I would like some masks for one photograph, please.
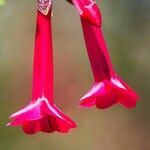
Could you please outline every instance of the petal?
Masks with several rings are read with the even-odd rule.
[[[37,122],[35,121],[24,121],[23,126],[23,131],[28,134],[34,134],[36,132],[35,128],[36,130],[36,126]]]
[[[55,130],[52,126],[51,122],[49,118],[49,116],[44,116],[44,117],[38,120],[30,121],[25,121],[23,124],[23,129],[25,133],[29,134],[33,134],[37,132],[41,132],[39,131],[50,133],[55,131]]]
[[[96,106],[101,109],[104,109],[109,107],[112,106],[112,105],[117,103],[118,96],[115,92],[114,88],[111,83],[112,82],[110,82],[106,80],[105,82],[104,80],[104,86],[100,89],[99,94],[97,97],[96,102]]]
[[[112,77],[111,80],[104,80],[103,82],[95,83],[91,89],[85,96],[81,98],[80,103],[81,106],[83,107],[87,107],[92,106],[95,104],[98,108],[102,109],[107,108],[117,103],[119,103],[128,108],[132,108],[136,106],[137,101],[139,98],[137,94],[124,82],[121,79],[121,78],[116,75],[117,76]]]
[[[52,133],[50,132],[56,131],[64,133],[69,131],[69,129],[77,127],[76,126],[76,125],[74,121],[73,121],[67,116],[63,113],[54,105],[49,103],[47,99],[45,97],[41,97],[43,98],[39,98],[35,103],[32,103],[14,115],[11,116],[12,122],[7,125],[13,126],[22,125],[23,127],[24,132],[28,134],[33,134],[40,131],[45,132]]]
[[[11,115],[9,118],[13,120],[10,124],[12,126],[16,126],[21,124],[26,120],[34,120],[42,118],[43,116],[41,112],[40,105],[41,105],[40,100],[39,98],[37,101],[28,105],[24,108],[17,112]]]
[[[136,106],[137,100],[138,102],[139,97],[136,93],[136,92],[131,89],[119,76],[116,76],[111,79],[112,82],[115,86],[119,96],[118,102],[124,106],[128,108],[132,108]]]
[[[87,94],[84,95],[80,100],[80,105],[84,107],[90,107],[94,105],[95,105],[97,96],[100,88],[103,86],[102,83],[94,83],[92,87],[87,93]]]

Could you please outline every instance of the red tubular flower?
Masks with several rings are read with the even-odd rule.
[[[102,33],[101,26],[99,27],[95,25],[90,23],[86,18],[90,18],[94,14],[91,12],[98,12],[98,7],[93,0],[72,0],[73,3],[77,9],[78,11],[79,9],[78,7],[79,5],[83,12],[88,3],[88,13],[85,19],[82,15],[85,12],[81,13],[81,20],[82,24],[83,32],[88,53],[91,65],[93,71],[95,82],[90,90],[86,95],[82,97],[80,101],[80,105],[84,107],[89,107],[95,105],[99,108],[103,109],[109,107],[114,104],[119,103],[123,105],[128,108],[134,108],[138,99],[138,95],[116,74],[112,66],[112,65],[108,52],[104,38]],[[99,15],[99,20],[101,20],[101,15]],[[93,5],[93,2],[95,7],[89,7]],[[98,17],[96,14],[96,18]],[[85,13],[87,12],[86,10]],[[94,21],[94,16],[93,19]],[[103,21],[98,21],[101,22]]]
[[[75,122],[73,122],[70,118],[65,115],[57,108],[53,102],[53,56],[52,47],[51,26],[50,17],[51,11],[46,15],[45,15],[38,10],[37,15],[37,25],[36,32],[35,47],[34,52],[33,83],[32,100],[29,105],[26,106],[26,107],[10,116],[10,119],[12,119],[12,122],[7,125],[14,126],[22,125],[20,126],[22,126],[25,133],[32,134],[40,131],[44,132],[48,132],[48,133],[56,131],[61,132],[67,132],[71,128],[75,128],[76,126]]]

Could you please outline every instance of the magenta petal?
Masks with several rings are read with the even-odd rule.
[[[116,87],[116,92],[117,90],[119,98],[118,101],[119,103],[128,108],[132,108],[136,106],[137,100],[138,102],[139,97],[136,93],[136,92],[131,89],[120,77],[116,76],[115,77],[111,79],[111,80]]]
[[[96,105],[98,108],[102,109],[107,108],[111,106],[112,106],[112,105],[117,103],[117,98],[118,98],[116,94],[112,84],[110,83],[112,82],[110,82],[106,80],[106,82],[105,80],[103,86],[99,91],[99,95],[97,96]]]
[[[93,0],[72,0],[72,1],[74,5],[78,11],[81,17],[90,23],[96,26],[101,26],[101,14],[97,5],[95,1]]]
[[[135,106],[139,97],[137,95],[130,87],[126,84],[117,76],[113,77],[112,77],[110,81],[108,80],[104,80],[103,82],[95,83],[91,89],[85,96],[81,98],[80,103],[81,106],[83,107],[87,107],[92,106],[95,104],[98,108],[102,109],[107,108],[113,105],[114,104],[119,103],[123,105],[128,108],[136,107]]]
[[[12,122],[8,124],[11,126],[13,126],[22,125],[25,132],[25,133],[32,134],[40,131],[47,132],[49,133],[54,131],[63,132],[68,132],[70,128],[75,128],[76,126],[76,124],[68,117],[59,110],[56,106],[52,105],[49,104],[47,99],[45,98],[39,98],[36,102],[29,105],[24,109],[14,114],[10,117],[12,120]],[[33,105],[33,107],[30,106]],[[35,115],[36,113],[37,115],[37,116]]]
[[[81,98],[80,103],[81,106],[84,107],[88,107],[92,105],[96,105],[97,107],[102,109],[107,108],[112,105],[116,103],[117,103],[117,97],[115,93],[114,94],[114,89],[110,82],[109,81],[105,81],[103,82],[95,83],[92,88],[85,96]]]
[[[103,83],[97,83],[93,84],[92,88],[88,91],[86,95],[83,96],[80,100],[80,105],[84,107],[90,107],[94,105],[95,105],[97,96],[98,96],[99,89],[101,88],[102,84]]]
[[[54,127],[53,129],[51,123],[48,118],[48,116],[44,116],[44,117],[40,119],[37,121],[38,120],[30,121],[25,121],[22,126],[23,126],[23,131],[28,134],[33,134],[40,131],[50,133],[55,131]]]
[[[23,131],[28,134],[34,134],[36,131],[36,126],[37,122],[35,121],[25,121],[23,124]]]

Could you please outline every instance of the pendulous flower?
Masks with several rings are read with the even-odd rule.
[[[83,107],[89,107],[95,105],[99,108],[102,109],[107,108],[117,103],[121,104],[128,108],[134,108],[139,97],[115,72],[112,65],[107,48],[103,35],[101,27],[102,20],[101,16],[100,11],[96,3],[92,0],[72,0],[72,2],[77,9],[79,11],[81,20],[84,37],[88,54],[94,77],[95,82],[89,92],[80,99],[80,105]],[[93,12],[100,12],[95,14]],[[94,24],[94,18],[96,18]],[[85,14],[87,15],[82,15]],[[82,17],[85,16],[87,17]],[[88,21],[91,20],[93,21]]]
[[[25,133],[29,134],[33,134],[40,131],[50,133],[56,131],[64,133],[69,131],[70,128],[75,128],[76,126],[75,122],[73,121],[57,108],[53,102],[53,59],[52,42],[51,19],[51,8],[47,15],[38,10],[37,13],[37,20],[36,35],[35,42],[34,57],[33,78],[32,100],[31,101],[26,107],[19,111],[11,115],[9,118],[13,120],[7,125],[14,126],[18,126],[18,125],[22,126]]]

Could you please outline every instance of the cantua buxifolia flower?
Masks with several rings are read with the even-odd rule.
[[[138,95],[116,74],[114,70],[110,59],[105,41],[103,35],[101,27],[101,17],[100,12],[97,5],[96,4],[93,0],[72,0],[72,2],[79,12],[80,13],[83,32],[86,45],[88,54],[94,77],[95,82],[92,87],[86,95],[82,97],[80,101],[80,105],[84,107],[89,107],[95,105],[99,108],[103,109],[111,106],[114,104],[118,103],[123,105],[128,108],[134,108],[138,99]],[[97,13],[94,12],[99,12]],[[85,15],[82,14],[87,14]]]
[[[33,78],[33,84],[32,99],[30,103],[26,107],[19,111],[11,115],[9,118],[13,120],[7,125],[14,126],[18,126],[18,125],[22,126],[25,133],[32,134],[40,131],[44,132],[48,132],[48,133],[56,131],[61,132],[67,132],[71,128],[75,128],[76,126],[75,122],[74,122],[57,108],[53,102],[53,57],[52,44],[52,40],[51,33],[52,35],[51,26],[51,9],[47,13],[47,9],[42,9],[46,11],[44,14],[41,8],[37,12],[37,20],[36,35],[35,42],[34,57]]]

